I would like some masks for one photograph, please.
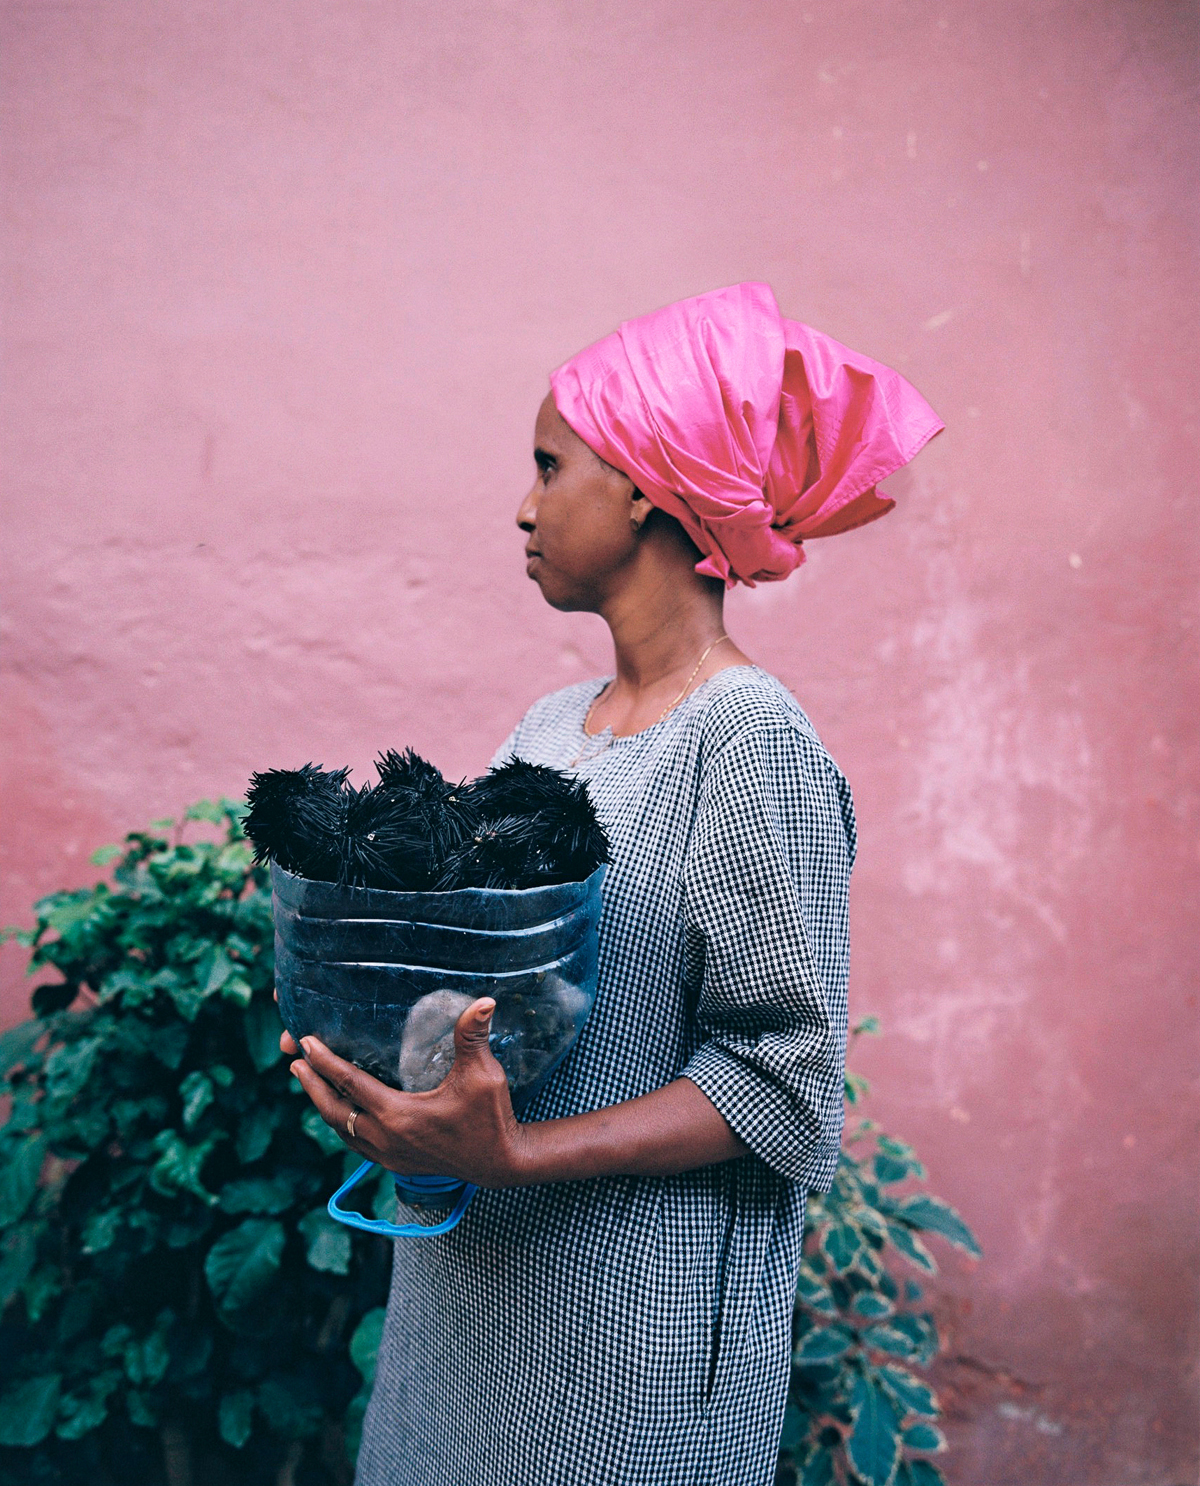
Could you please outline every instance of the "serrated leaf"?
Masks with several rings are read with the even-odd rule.
[[[854,1424],[846,1443],[847,1453],[855,1471],[866,1486],[887,1486],[895,1473],[899,1457],[899,1420],[896,1410],[888,1396],[868,1377],[860,1374],[855,1381],[851,1396],[851,1405],[855,1415]]]
[[[932,1424],[924,1422],[916,1422],[907,1427],[903,1433],[903,1440],[906,1447],[912,1450],[931,1453],[946,1450],[946,1440],[940,1430]]]
[[[174,1317],[169,1309],[159,1313],[152,1331],[144,1337],[130,1340],[124,1348],[123,1360],[126,1376],[136,1388],[151,1388],[161,1381],[170,1362],[170,1352],[167,1339]]]
[[[219,1204],[223,1211],[232,1214],[248,1213],[274,1215],[286,1211],[295,1199],[295,1189],[291,1181],[282,1175],[270,1178],[263,1177],[237,1179],[226,1184],[220,1193]]]
[[[361,1319],[350,1340],[349,1351],[351,1359],[366,1383],[370,1383],[374,1377],[378,1351],[381,1341],[386,1313],[385,1307],[377,1307],[368,1311]]]
[[[249,1306],[270,1286],[279,1270],[285,1243],[285,1231],[278,1221],[252,1217],[216,1241],[205,1258],[205,1274],[210,1289],[223,1313],[235,1314]]]
[[[982,1258],[982,1251],[970,1230],[961,1217],[949,1204],[927,1194],[920,1194],[907,1199],[898,1206],[897,1213],[905,1222],[922,1231],[937,1233],[955,1246],[976,1258]]]
[[[61,1400],[58,1409],[58,1423],[55,1430],[57,1437],[70,1441],[78,1440],[102,1425],[108,1416],[108,1398],[120,1380],[120,1374],[114,1371],[106,1371],[93,1378],[83,1391],[69,1395]]]
[[[242,1449],[249,1439],[252,1431],[252,1420],[254,1401],[253,1394],[247,1390],[241,1389],[223,1396],[218,1407],[218,1427],[221,1438],[234,1449]]]
[[[60,1395],[61,1375],[55,1373],[28,1379],[6,1390],[0,1398],[0,1445],[16,1448],[31,1448],[41,1443],[50,1432],[54,1424]]]
[[[793,1352],[793,1362],[799,1365],[827,1362],[843,1355],[856,1342],[853,1333],[843,1326],[835,1324],[827,1326],[817,1326],[805,1334]]]
[[[331,1218],[323,1207],[308,1212],[300,1221],[298,1227],[305,1240],[307,1263],[315,1270],[345,1275],[349,1272],[351,1249],[349,1231]]]
[[[938,1403],[935,1395],[928,1385],[906,1370],[890,1365],[884,1365],[879,1370],[880,1377],[898,1401],[904,1413],[935,1417],[938,1413]]]
[[[36,1191],[46,1152],[46,1142],[41,1136],[26,1136],[11,1153],[0,1169],[0,1228],[7,1228],[20,1220],[24,1215]]]
[[[103,1042],[101,1037],[87,1037],[74,1042],[59,1044],[48,1057],[45,1066],[47,1098],[68,1103],[80,1093],[91,1077],[95,1061]]]

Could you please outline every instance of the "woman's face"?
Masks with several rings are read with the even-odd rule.
[[[536,480],[519,508],[517,523],[526,534],[527,574],[537,582],[546,601],[559,610],[598,611],[624,569],[631,563],[638,543],[632,522],[649,506],[627,476],[603,462],[562,418],[549,394],[540,406],[535,429]]]

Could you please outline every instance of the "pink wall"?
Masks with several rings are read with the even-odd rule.
[[[530,476],[530,427],[551,366],[625,316],[738,278],[767,278],[784,308],[908,373],[950,428],[892,487],[899,510],[869,530],[815,546],[797,579],[736,596],[730,624],[743,645],[794,687],[855,786],[864,841],[854,889],[855,1011],[880,1013],[886,1034],[857,1060],[875,1082],[874,1114],[912,1140],[987,1247],[983,1266],[949,1263],[941,1286],[957,1486],[1171,1486],[1195,1479],[1196,902],[1194,393],[1195,10],[1172,0],[715,3],[516,0],[431,4],[115,0],[75,7],[6,5],[8,324],[4,919],[25,919],[35,894],[91,879],[90,849],[206,793],[239,792],[252,768],[314,760],[365,767],[379,745],[413,742],[452,771],[475,770],[534,696],[607,666],[601,625],[548,612],[525,577],[512,514]],[[24,991],[11,948],[5,1015],[18,1016]]]

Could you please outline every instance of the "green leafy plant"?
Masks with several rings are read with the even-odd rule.
[[[292,1080],[278,1046],[280,1024],[273,998],[271,911],[265,871],[254,867],[240,828],[243,806],[224,801],[192,807],[177,830],[166,820],[95,856],[99,865],[117,860],[112,883],[53,895],[36,904],[36,928],[20,937],[33,949],[31,969],[61,976],[33,992],[35,1018],[0,1037],[0,1057],[12,1104],[0,1143],[0,1478],[14,1486],[221,1482],[345,1481],[369,1384],[386,1282],[387,1247],[329,1221],[322,1204],[354,1158],[316,1116]],[[374,1193],[380,1212],[390,1199],[390,1182]]]
[[[933,1275],[937,1264],[919,1235],[935,1234],[977,1259],[980,1247],[962,1218],[946,1203],[912,1186],[927,1175],[911,1148],[862,1119],[846,1140],[830,1194],[810,1195],[794,1322],[792,1380],[784,1422],[779,1480],[805,1486],[944,1486],[944,1476],[929,1457],[945,1450],[936,1395],[920,1373],[935,1357],[939,1343],[933,1316],[919,1308],[921,1287],[898,1272],[903,1264]],[[847,1075],[846,1097],[853,1107],[869,1090],[861,1076]],[[871,1017],[855,1028],[854,1036],[879,1030]]]

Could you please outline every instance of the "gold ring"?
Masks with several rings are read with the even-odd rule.
[[[346,1124],[347,1134],[350,1139],[356,1139],[355,1132],[356,1121],[360,1111],[352,1110],[347,1117]]]

